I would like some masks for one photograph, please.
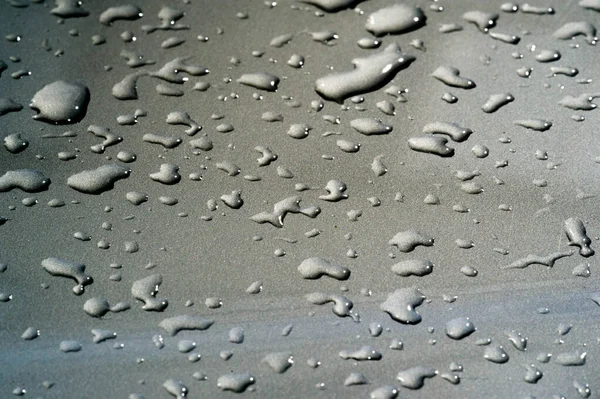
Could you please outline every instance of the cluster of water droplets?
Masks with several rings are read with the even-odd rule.
[[[0,123],[4,150],[0,164],[0,282],[0,305],[8,316],[3,336],[10,365],[2,395],[64,397],[93,394],[101,387],[109,397],[208,397],[252,391],[261,396],[395,398],[419,390],[429,397],[495,396],[503,388],[512,394],[591,396],[596,388],[591,374],[599,353],[591,319],[600,309],[600,296],[593,284],[596,233],[594,171],[600,160],[593,152],[598,73],[594,56],[600,1],[582,0],[573,12],[564,4],[466,4],[462,3],[335,0],[302,0],[288,4],[250,1],[228,6],[186,1],[167,6],[124,4],[107,7],[76,0],[9,0],[0,6],[0,15],[15,17],[4,29],[0,66]],[[85,364],[106,355],[107,370],[86,374]],[[33,355],[44,360],[29,367]],[[95,57],[86,70],[85,57]],[[582,315],[570,314],[575,305]]]

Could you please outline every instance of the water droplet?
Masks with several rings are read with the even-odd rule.
[[[350,71],[332,74],[318,79],[315,83],[315,89],[318,94],[325,99],[335,101],[341,104],[345,99],[355,95],[362,94],[376,90],[382,87],[395,77],[399,71],[409,66],[415,59],[415,57],[402,53],[397,44],[391,44],[382,52],[363,58],[354,59],[352,62],[354,69]]]
[[[404,4],[397,4],[392,6],[380,9],[374,13],[370,14],[365,25],[365,29],[376,36],[381,36],[389,34],[398,34],[413,31],[425,25],[426,17],[421,8]]]
[[[83,84],[64,81],[60,80],[46,85],[35,94],[29,107],[38,112],[33,118],[45,122],[57,124],[75,123],[81,120],[85,117],[90,99],[90,90]]]
[[[119,180],[127,178],[130,176],[130,170],[118,164],[109,164],[98,167],[97,169],[83,171],[70,176],[67,180],[67,185],[77,191],[88,194],[100,194],[114,188],[114,183]]]
[[[389,294],[387,300],[380,305],[380,308],[391,316],[394,320],[408,324],[418,324],[421,320],[421,315],[414,309],[421,305],[425,299],[425,296],[418,290],[414,288],[403,288]]]
[[[471,80],[467,78],[460,76],[460,70],[454,67],[450,66],[440,66],[430,75],[449,86],[461,88],[466,89],[471,89],[476,87],[476,84]]]
[[[399,372],[397,376],[397,379],[403,387],[415,390],[423,387],[425,379],[435,377],[438,373],[435,369],[427,367],[420,366],[416,366],[403,371]]]

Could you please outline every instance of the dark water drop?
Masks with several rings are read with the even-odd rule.
[[[428,247],[433,245],[434,241],[433,237],[423,234],[414,230],[408,230],[401,232],[397,233],[393,238],[388,241],[389,245],[395,246],[401,251],[406,253],[411,252],[418,246],[426,246]]]
[[[387,300],[380,305],[380,309],[387,313],[395,320],[402,323],[411,324],[417,324],[422,320],[421,315],[417,312],[415,308],[421,305],[425,299],[425,297],[420,291],[415,288],[402,288],[404,289],[399,289],[388,295]]]
[[[346,140],[341,139],[336,141],[336,145],[343,151],[347,153],[355,153],[359,151],[361,146],[361,144]]]
[[[576,97],[568,95],[561,99],[558,104],[570,109],[576,110],[580,110],[589,111],[594,109],[598,106],[592,102],[596,98],[600,98],[600,93],[584,93]]]
[[[461,273],[468,277],[476,277],[478,274],[478,272],[474,267],[470,266],[466,265],[468,266],[462,266],[460,269]]]
[[[431,261],[427,260],[412,259],[410,260],[406,260],[392,265],[391,270],[396,274],[400,276],[406,277],[411,276],[417,276],[421,277],[430,274],[433,270],[434,265]]]
[[[491,362],[500,364],[508,362],[509,357],[502,345],[493,345],[486,347],[483,358]]]
[[[108,8],[100,14],[99,19],[100,23],[107,25],[112,25],[114,21],[120,20],[124,20],[131,21],[139,19],[143,16],[142,10],[137,6],[129,4],[111,7]]]
[[[351,317],[354,319],[357,317],[356,314],[352,313],[351,310],[354,306],[352,301],[345,297],[341,295],[333,294],[328,294],[320,292],[317,292],[306,295],[306,299],[311,303],[318,305],[324,305],[328,303],[332,303],[334,304],[332,309],[333,313],[340,317]]]
[[[274,352],[268,354],[263,358],[262,362],[267,364],[271,369],[277,373],[281,374],[288,370],[293,364],[293,358],[291,352]]]
[[[530,77],[533,70],[531,69],[533,68],[526,67],[522,67],[516,70],[517,74],[517,75],[523,78],[528,78]]]
[[[301,213],[310,217],[315,217],[320,212],[319,208],[315,207],[313,212],[308,212],[300,207],[301,198],[297,196],[292,196],[280,201],[274,205],[273,213],[262,212],[251,217],[252,220],[260,224],[265,223],[269,223],[276,227],[282,228],[285,216],[289,213]]]
[[[525,351],[527,346],[528,340],[526,337],[524,337],[519,333],[513,330],[507,333],[508,338],[515,348],[521,351]]]
[[[399,389],[394,386],[390,385],[386,385],[378,388],[374,390],[369,394],[369,398],[372,399],[393,399],[397,398],[399,391],[397,390]]]
[[[339,38],[339,36],[334,31],[326,30],[322,31],[312,32],[307,32],[311,37],[313,41],[319,42],[323,44],[330,45],[335,44],[331,42]]]
[[[446,23],[448,24],[443,24],[439,26],[438,31],[441,33],[445,34],[462,31],[465,28],[461,25],[456,23]]]
[[[263,285],[262,281],[259,280],[254,282],[246,289],[246,293],[251,294],[257,294],[263,291]]]
[[[505,105],[506,105],[514,101],[514,96],[509,93],[503,93],[499,94],[495,94],[491,95],[484,105],[482,106],[482,110],[487,113],[491,113],[495,112]]]
[[[158,30],[184,30],[189,29],[189,26],[177,23],[177,21],[184,17],[185,13],[178,9],[171,7],[165,6],[160,9],[157,16],[160,21],[160,25],[142,25],[141,30],[149,34],[154,32]]]
[[[83,8],[82,2],[78,0],[55,0],[56,5],[57,6],[50,11],[52,15],[58,16],[62,18],[72,18],[85,17],[89,15],[89,11]]]
[[[538,264],[550,267],[553,267],[557,260],[566,257],[570,256],[574,253],[571,251],[563,251],[561,252],[552,253],[546,256],[533,255],[529,255],[523,258],[517,260],[509,265],[502,267],[505,269],[521,268],[525,268],[531,265]]]
[[[428,124],[424,126],[423,131],[424,133],[433,134],[441,134],[449,136],[453,141],[458,142],[462,142],[467,140],[473,132],[470,128],[465,128],[460,126],[455,123],[443,122],[434,122]]]
[[[179,399],[186,397],[189,392],[188,388],[180,381],[173,379],[167,379],[163,384],[164,389],[171,395]]]
[[[343,266],[334,265],[322,258],[318,257],[312,257],[304,260],[297,268],[302,277],[306,279],[318,279],[323,276],[327,276],[339,280],[347,280],[351,274],[349,269]]]
[[[543,376],[543,374],[534,364],[526,366],[527,370],[524,376],[524,381],[533,384],[537,383]]]
[[[240,393],[244,392],[247,388],[255,383],[256,379],[252,375],[248,373],[234,374],[233,373],[220,376],[217,380],[217,385],[221,390],[226,391],[231,391],[236,393]]]
[[[318,198],[327,201],[336,202],[348,198],[348,195],[344,192],[348,189],[345,183],[339,180],[329,180],[324,189],[329,193],[325,195],[320,195]]]
[[[172,336],[174,336],[178,333],[183,330],[205,330],[209,328],[214,322],[211,320],[198,316],[179,315],[174,317],[167,318],[163,320],[159,323],[159,326]]]
[[[496,25],[496,22],[499,17],[498,13],[492,13],[480,11],[470,11],[463,14],[463,19],[469,22],[474,24],[478,27],[480,31],[485,33],[487,32]]]
[[[403,387],[415,390],[423,387],[425,379],[434,377],[439,373],[435,369],[427,367],[420,366],[416,366],[403,371],[399,372],[397,376],[397,379]]]
[[[134,152],[128,151],[120,151],[117,155],[117,159],[122,162],[126,163],[130,163],[136,161],[137,157]]]
[[[104,140],[102,143],[91,146],[90,149],[95,153],[100,154],[104,153],[106,147],[113,146],[123,141],[122,137],[115,134],[111,133],[109,128],[104,127],[96,125],[90,125],[87,130],[90,133],[97,137],[103,138]]]
[[[585,36],[586,40],[589,44],[595,44],[598,39],[596,36],[596,28],[591,23],[582,21],[583,22],[569,22],[564,24],[564,25],[554,32],[553,37],[563,40],[567,40],[572,39],[577,36],[581,35]]]
[[[228,339],[230,343],[240,344],[244,342],[245,336],[244,329],[240,327],[234,327],[229,331],[228,335]]]
[[[563,366],[581,366],[585,364],[586,360],[587,352],[580,352],[579,350],[575,350],[575,351],[559,353],[555,359],[556,363]]]
[[[371,168],[375,174],[379,177],[379,176],[383,176],[388,170],[386,166],[384,164],[382,160],[383,156],[379,155],[379,156],[375,157],[371,165]]]
[[[462,317],[454,319],[447,322],[445,331],[448,337],[453,339],[458,340],[462,339],[472,334],[476,329],[474,325],[468,317]]]
[[[361,48],[366,49],[373,49],[377,48],[383,43],[379,40],[368,37],[363,37],[365,38],[361,38],[357,41],[357,45]]]
[[[578,218],[570,218],[565,221],[564,226],[564,230],[569,240],[569,245],[576,246],[580,248],[579,252],[581,256],[588,257],[594,255],[595,251],[591,248],[590,249],[591,239],[587,236],[587,232],[582,220]]]
[[[377,361],[382,359],[382,355],[379,351],[372,347],[368,346],[363,346],[356,350],[343,350],[338,353],[341,358],[346,360],[351,359],[359,361]]]
[[[262,114],[261,119],[262,120],[268,122],[283,122],[284,118],[282,114],[271,111],[267,111]]]
[[[287,135],[293,138],[298,139],[303,139],[307,137],[308,137],[309,133],[312,129],[312,127],[306,124],[294,124],[292,125],[291,125],[287,132]]]
[[[270,164],[278,159],[278,156],[274,153],[267,147],[261,146],[257,146],[253,149],[261,153],[261,157],[257,159],[258,165],[261,167],[270,165]],[[289,176],[292,177],[294,176]]]
[[[87,86],[79,83],[70,82],[59,80],[45,86],[35,94],[31,102],[30,107],[39,112],[32,118],[42,121],[55,124],[62,124],[75,123],[80,121],[85,117],[90,99],[90,92]]]
[[[180,37],[170,37],[162,42],[161,44],[161,48],[165,49],[169,49],[174,48],[181,45],[185,43],[185,39],[184,39]]]
[[[354,6],[362,0],[299,0],[302,2],[308,4],[313,5],[325,11],[330,12],[337,12]]]
[[[463,181],[468,181],[472,180],[476,177],[480,176],[481,172],[478,170],[471,171],[457,170],[455,173],[455,177],[459,180],[465,182]]]
[[[527,3],[526,3],[521,6],[521,12],[526,13],[539,15],[543,15],[547,14],[550,15],[555,13],[554,9],[551,7],[534,6]]]
[[[537,54],[536,53],[535,59],[539,62],[544,63],[553,62],[558,60],[561,58],[561,54],[557,50],[553,50],[543,49]]]
[[[378,89],[382,87],[395,77],[399,71],[409,66],[416,59],[413,56],[402,53],[397,44],[391,44],[381,52],[364,58],[357,58],[351,61],[355,69],[346,72],[336,73],[322,77],[316,80],[315,85],[315,89],[318,94],[325,99],[335,101],[341,103],[347,98],[357,95],[367,93]]]
[[[395,34],[404,33],[416,30],[425,25],[426,21],[426,17],[421,8],[402,3],[383,8],[369,15],[365,27],[366,30],[377,36],[383,36],[389,34]]]
[[[93,283],[93,278],[85,273],[85,264],[74,262],[58,258],[51,257],[45,259],[41,262],[41,266],[51,275],[56,276],[70,278],[74,280],[78,283],[72,290],[76,295],[81,295],[84,291],[84,287]]]
[[[208,69],[198,65],[189,65],[188,62],[191,57],[178,57],[166,63],[157,71],[150,73],[150,75],[170,83],[182,84],[190,79],[186,76],[183,73],[193,76],[204,76],[210,72]]]
[[[586,9],[592,10],[600,12],[600,1],[598,0],[582,0],[577,4],[582,7]]]
[[[382,334],[383,330],[383,328],[380,323],[374,322],[373,322],[369,324],[369,332],[371,336],[376,337],[380,336]]]
[[[37,170],[27,169],[22,169],[20,170],[14,170],[5,172],[0,178],[0,192],[6,192],[15,189],[19,189],[25,192],[33,193],[47,190],[51,182],[50,179]]]
[[[422,136],[420,137],[412,137],[408,139],[408,146],[414,151],[427,153],[437,155],[443,157],[450,157],[454,155],[454,149],[446,146],[449,140],[444,137],[432,136]]]
[[[166,185],[172,185],[176,184],[181,180],[181,176],[179,173],[179,168],[176,164],[166,163],[161,165],[158,172],[152,173],[148,176],[153,180],[159,182]]]
[[[517,120],[513,121],[514,124],[520,126],[533,130],[538,131],[545,131],[551,128],[553,124],[552,122],[546,120],[536,119],[527,119],[525,120]]]
[[[573,380],[573,385],[580,397],[585,398],[591,397],[590,396],[592,392],[588,384],[583,384],[576,380]]]
[[[426,51],[426,48],[423,40],[417,39],[413,39],[409,44],[416,49],[423,51]]]
[[[126,59],[126,65],[131,68],[137,68],[142,66],[155,64],[155,61],[149,60],[144,58],[144,56],[137,52],[130,51],[126,50],[121,50],[120,57]]]
[[[236,176],[240,174],[241,173],[241,169],[235,164],[231,162],[227,161],[222,161],[224,162],[219,162],[214,165],[217,169],[225,171],[228,175],[229,176]]]
[[[142,136],[142,140],[146,142],[154,144],[158,144],[166,148],[170,149],[174,148],[178,146],[182,143],[182,140],[176,137],[171,136],[167,136],[149,133],[147,133]]]
[[[294,54],[288,59],[287,64],[290,66],[294,68],[300,68],[304,66],[305,60],[304,56],[303,56],[299,54]]]
[[[520,42],[520,38],[517,36],[508,34],[493,32],[489,32],[490,37],[491,37],[496,40],[501,41],[505,43],[516,45]]]
[[[393,339],[390,344],[389,347],[390,349],[397,350],[402,350],[404,349],[404,345],[403,342],[397,339]]]
[[[184,91],[176,87],[171,86],[164,84],[160,83],[162,84],[158,84],[155,88],[157,93],[164,96],[176,97],[180,97],[184,95]]]
[[[125,76],[122,80],[114,85],[112,89],[112,94],[116,99],[123,100],[133,100],[138,99],[137,88],[137,82],[139,78],[143,76],[147,76],[149,73],[145,71],[138,71]]]
[[[5,147],[8,152],[15,154],[20,153],[26,149],[29,145],[29,141],[21,137],[21,133],[14,133],[5,137],[3,141]]]
[[[82,346],[80,342],[75,340],[64,340],[60,342],[59,347],[60,350],[65,353],[78,352],[82,349]]]
[[[395,108],[394,104],[386,100],[384,100],[376,103],[377,108],[382,112],[387,115],[392,116],[396,115]]]
[[[91,316],[99,318],[103,316],[110,311],[110,306],[108,302],[105,298],[98,297],[94,297],[89,299],[84,303],[83,308],[86,313]]]
[[[483,192],[484,191],[483,187],[480,183],[471,181],[467,182],[465,182],[460,184],[460,186],[461,190],[468,194],[479,194]]]
[[[293,39],[294,35],[292,34],[283,34],[275,37],[270,41],[270,45],[273,47],[280,48],[287,44]]]
[[[458,98],[451,93],[447,92],[442,95],[441,99],[446,102],[450,104],[454,104],[454,103],[458,102]]]
[[[428,194],[422,202],[428,205],[439,205],[441,202],[438,196],[432,194]]]
[[[264,72],[259,72],[257,73],[250,73],[242,75],[241,77],[237,79],[237,82],[251,87],[267,91],[277,91],[280,80],[277,76]]]
[[[358,118],[350,121],[350,125],[353,129],[362,134],[367,136],[374,135],[382,135],[390,133],[394,128],[385,124],[380,120],[375,118]]]
[[[476,87],[476,84],[472,80],[460,76],[460,70],[454,67],[450,66],[439,66],[432,74],[432,76],[442,82],[449,86],[461,88],[466,89],[471,89]]]
[[[197,139],[191,140],[188,144],[194,148],[199,149],[203,151],[208,151],[212,150],[213,146],[213,142],[208,137],[204,136]]]
[[[243,206],[244,202],[242,198],[241,197],[241,191],[237,190],[233,190],[230,194],[225,194],[220,197],[224,204],[233,209],[239,209]]]
[[[572,275],[586,278],[590,276],[591,274],[590,268],[588,263],[581,263],[573,268],[572,273]]]
[[[28,341],[34,340],[40,336],[40,330],[37,329],[33,327],[29,327],[22,333],[21,338]]]
[[[287,168],[281,165],[277,166],[276,172],[278,176],[286,179],[290,179],[294,177],[294,174]]]
[[[348,386],[361,385],[368,384],[368,380],[365,376],[365,375],[359,372],[352,372],[344,381],[344,386]]]
[[[73,175],[68,178],[67,183],[68,186],[80,192],[88,194],[100,194],[114,188],[114,183],[119,180],[127,178],[130,176],[130,170],[118,164],[107,164],[93,170],[82,171]]]
[[[455,374],[451,373],[442,373],[441,372],[440,377],[454,385],[455,385],[459,384],[461,380],[459,376]]]
[[[168,304],[167,300],[163,298],[156,298],[159,287],[162,283],[162,274],[154,274],[136,281],[132,284],[131,293],[134,298],[144,303],[141,309],[148,311],[162,311],[167,308]]]

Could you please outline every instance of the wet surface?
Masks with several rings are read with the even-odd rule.
[[[0,397],[66,398],[309,397],[461,397],[596,397],[600,384],[600,289],[597,260],[600,152],[596,103],[600,95],[596,28],[600,23],[600,1],[520,3],[456,1],[319,0],[218,2],[203,0],[109,4],[71,0],[6,0],[0,3],[0,302]]]

